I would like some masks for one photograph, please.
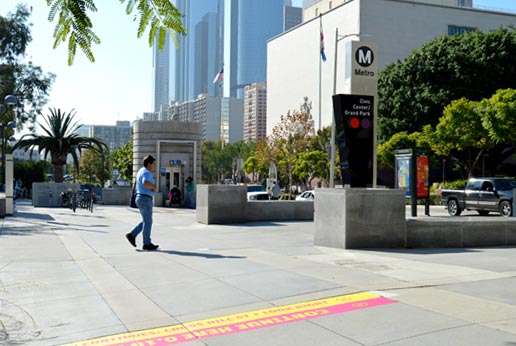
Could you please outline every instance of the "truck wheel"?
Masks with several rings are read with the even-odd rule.
[[[505,217],[509,217],[512,216],[512,206],[510,201],[502,201],[499,206],[499,210],[501,215]]]
[[[453,199],[449,201],[448,202],[447,207],[449,215],[454,216],[458,216],[461,214],[461,210],[458,204],[457,200],[453,200]]]

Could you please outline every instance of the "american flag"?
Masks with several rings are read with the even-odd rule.
[[[223,67],[220,71],[215,77],[213,81],[213,84],[216,84],[219,80],[223,80],[224,76],[224,69]]]
[[[322,61],[324,62],[327,60],[326,58],[324,42],[324,37],[322,24],[322,20],[321,19],[320,26],[320,52]]]

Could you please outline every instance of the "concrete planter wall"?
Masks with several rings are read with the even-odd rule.
[[[125,205],[129,206],[132,193],[132,186],[125,186],[127,187],[106,188],[102,189],[102,200],[103,204],[108,205]]]
[[[225,185],[201,185],[197,185],[197,201],[196,212],[197,222],[208,224],[219,224],[240,223],[247,222],[246,214],[247,204],[247,190],[245,186]]]
[[[313,220],[314,214],[314,210],[313,201],[303,201],[281,200],[275,201],[248,201],[246,215],[247,221],[261,221],[296,220],[306,220],[310,221]]]
[[[80,184],[66,183],[40,182],[42,183],[33,183],[32,187],[33,203],[33,207],[61,207],[61,193],[67,191],[68,189],[77,190],[80,188]]]
[[[313,202],[307,201],[247,201],[247,188],[244,186],[228,185],[197,185],[197,209],[196,213],[198,222],[208,224],[218,224],[241,223],[256,221],[299,220],[313,220]]]
[[[314,238],[314,245],[342,248],[405,248],[405,192],[399,190],[351,188],[353,189],[317,189],[314,210],[315,231]]]

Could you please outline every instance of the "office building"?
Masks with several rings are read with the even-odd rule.
[[[114,150],[123,146],[127,143],[131,142],[131,125],[129,121],[117,121],[115,126],[101,125],[91,125],[90,130],[89,137],[97,138],[103,140],[107,145],[110,152],[114,151]]]
[[[169,108],[169,119],[178,122],[194,122],[202,124],[202,139],[214,141],[224,140],[225,143],[231,143],[243,139],[242,121],[243,117],[243,102],[241,99],[227,98],[216,96],[201,94],[196,99],[184,102],[172,104]]]
[[[292,109],[298,109],[302,97],[306,96],[312,101],[314,125],[317,128],[330,125],[333,112],[332,103],[333,86],[335,77],[337,94],[346,92],[345,80],[346,52],[347,41],[353,40],[374,41],[378,47],[376,57],[379,70],[390,64],[403,59],[426,43],[439,36],[453,34],[471,30],[487,31],[505,25],[516,25],[516,15],[467,7],[443,5],[421,1],[395,0],[349,0],[345,3],[323,14],[321,19],[323,23],[327,61],[321,66],[321,98],[319,98],[320,19],[316,18],[306,21],[287,33],[276,36],[268,42],[267,99],[267,133],[270,134],[272,129],[279,121],[279,116]],[[342,38],[335,47],[334,33],[336,29]],[[336,74],[334,68],[335,49],[338,48],[338,61]],[[319,114],[319,103],[321,110]]]
[[[302,8],[298,7],[288,6],[284,5],[283,22],[283,31],[287,31],[299,24],[303,21],[303,12]]]
[[[184,14],[183,24],[189,33],[185,36],[178,36],[179,49],[172,47],[172,55],[170,61],[170,101],[183,102],[196,98],[201,92],[213,95],[220,95],[220,91],[212,82],[213,78],[223,65],[223,32],[224,0],[218,0],[208,1],[204,0],[177,0],[176,5],[180,12]]]
[[[198,98],[193,101],[193,121],[202,124],[202,136],[203,140],[219,141],[221,138],[221,97],[212,96],[204,94],[200,94]]]
[[[243,140],[246,141],[261,139],[266,139],[266,124],[267,114],[266,110],[267,102],[267,93],[266,82],[260,82],[249,85],[244,88],[244,94],[245,94],[243,103],[244,105],[243,134]]]
[[[154,44],[153,55],[153,69],[152,90],[153,96],[154,112],[160,112],[164,106],[167,107],[169,100],[169,78],[170,56],[170,51],[171,47],[170,42],[171,40],[169,35],[167,35],[164,47],[160,51],[158,46],[157,39]]]

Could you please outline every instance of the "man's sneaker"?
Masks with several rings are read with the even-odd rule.
[[[149,251],[156,250],[159,246],[160,245],[156,245],[151,243],[149,244],[147,244],[143,245],[143,250],[147,250]]]
[[[134,236],[130,233],[126,234],[126,237],[130,244],[134,247],[136,247],[137,246],[135,240]]]

